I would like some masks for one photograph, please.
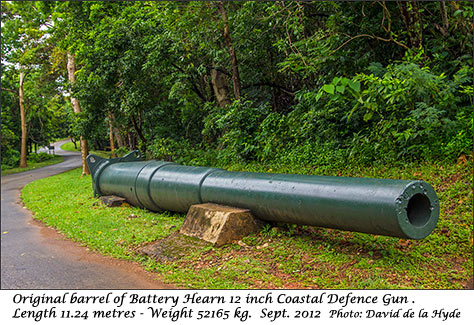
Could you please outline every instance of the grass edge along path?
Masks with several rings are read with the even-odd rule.
[[[39,162],[32,162],[28,161],[27,164],[28,166],[25,168],[16,167],[14,168],[9,168],[1,171],[1,176],[5,176],[7,175],[14,174],[31,170],[48,166],[60,163],[65,159],[61,156],[55,155],[51,155],[54,156],[45,161]]]
[[[174,283],[185,288],[291,288],[357,289],[394,288],[458,289],[472,286],[473,257],[472,216],[472,161],[465,164],[447,164],[434,163],[400,167],[347,168],[343,171],[334,171],[333,175],[363,177],[422,179],[432,184],[439,195],[441,207],[440,219],[434,232],[424,240],[416,241],[315,227],[290,225],[266,225],[259,233],[248,236],[239,244],[232,244],[217,248],[210,246],[176,261],[159,263],[149,258],[136,254],[136,248],[169,235],[180,227],[185,215],[166,212],[159,214],[128,206],[110,209],[95,203],[99,200],[92,197],[91,177],[81,177],[79,169],[30,183],[22,190],[22,200],[27,207],[34,212],[36,218],[57,229],[66,236],[103,254],[117,258],[138,261],[147,269],[159,273],[166,282]],[[267,167],[254,165],[238,166],[238,170],[281,172],[277,167],[270,171]],[[309,171],[296,168],[284,172],[305,173]]]
[[[79,152],[81,151],[79,143],[78,144],[78,148],[76,148],[75,149],[74,144],[71,140],[71,142],[67,142],[60,146],[62,147],[59,147],[63,150],[68,151],[72,151]],[[91,150],[90,149],[89,154],[94,154],[101,157],[106,158],[111,158],[112,153],[109,151]]]

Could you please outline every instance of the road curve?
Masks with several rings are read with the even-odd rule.
[[[33,219],[30,211],[23,207],[19,197],[21,188],[33,180],[51,176],[81,166],[80,153],[65,151],[58,148],[66,141],[62,141],[54,144],[56,148],[56,154],[64,156],[64,161],[58,164],[24,172],[1,177],[1,289],[170,289],[174,287],[163,283],[154,274],[143,270],[138,264],[106,257],[90,251],[67,239],[56,231]]]

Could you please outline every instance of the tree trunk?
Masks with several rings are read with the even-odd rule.
[[[422,23],[419,16],[418,10],[417,1],[409,2],[404,1],[402,2],[397,1],[400,9],[402,19],[405,25],[406,30],[409,37],[410,45],[411,49],[419,48],[423,43],[423,28]]]
[[[83,171],[82,172],[82,176],[91,174],[87,165],[86,159],[89,152],[87,140],[81,136],[80,139],[81,148],[82,164]],[[75,60],[73,54],[67,53],[68,58],[67,62],[68,78],[72,86],[75,82]],[[71,95],[71,103],[73,107],[74,113],[79,114],[81,111],[79,101]]]
[[[225,107],[231,103],[230,97],[229,90],[227,86],[227,81],[225,75],[221,72],[215,69],[210,70],[211,78],[211,83],[217,100],[217,104],[221,107]]]
[[[442,32],[443,36],[446,36],[448,34],[449,30],[449,24],[448,15],[445,3],[444,1],[439,1],[440,9],[443,25]]]
[[[128,130],[127,135],[129,150],[131,151],[135,149],[134,139],[134,135],[129,131]]]
[[[125,141],[119,129],[120,128],[114,127],[113,130],[116,142],[117,142],[117,146],[120,148],[121,147],[125,147],[126,145]]]
[[[114,142],[113,129],[113,116],[111,112],[109,110],[108,114],[109,124],[109,134],[110,148],[112,155],[112,157],[116,157]]]
[[[86,139],[83,139],[82,135],[80,138],[81,151],[82,165],[83,169],[82,176],[87,175],[91,174],[87,165],[86,159],[89,153],[88,143]]]
[[[220,1],[217,4],[219,10],[221,14],[224,27],[223,35],[225,39],[232,62],[232,77],[234,93],[235,99],[239,99],[241,95],[241,89],[240,78],[238,68],[237,58],[230,38],[230,33],[229,29],[228,22],[227,12],[225,8],[224,2]]]
[[[20,109],[21,131],[21,139],[20,162],[20,168],[27,168],[27,152],[26,154],[27,146],[27,133],[26,114],[26,110],[24,104],[24,94],[23,87],[25,75],[23,68],[21,68],[19,78],[19,103]]]
[[[417,48],[422,47],[424,47],[423,40],[423,23],[421,19],[418,5],[419,5],[418,1],[413,1],[413,9],[415,13],[414,16],[414,30]]]
[[[131,120],[133,124],[133,126],[139,138],[142,142],[141,148],[144,154],[147,150],[147,143],[146,139],[143,134],[141,125],[137,121],[134,115],[132,113],[131,118]]]

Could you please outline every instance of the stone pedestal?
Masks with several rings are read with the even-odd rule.
[[[199,238],[218,246],[224,245],[240,239],[252,233],[257,231],[261,228],[262,222],[254,218],[249,210],[214,204],[208,203],[190,206],[185,220],[179,232],[185,235]]]
[[[101,196],[100,199],[103,204],[109,207],[119,207],[127,203],[125,198],[120,197],[111,195],[112,196]]]

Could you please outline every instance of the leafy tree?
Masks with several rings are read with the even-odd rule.
[[[32,137],[28,137],[28,129],[33,129],[27,123],[34,116],[40,118],[39,108],[44,109],[47,88],[51,89],[48,83],[54,83],[56,78],[48,76],[49,70],[47,69],[52,46],[49,42],[49,36],[46,31],[50,21],[39,9],[39,3],[19,1],[21,2],[2,2],[2,58],[2,71],[9,75],[10,80],[15,80],[16,87],[6,90],[18,93],[18,103],[20,114],[21,135],[20,156],[20,167],[26,167],[27,147],[28,140],[36,140]],[[45,143],[46,137],[38,142],[40,144]],[[40,127],[44,125],[40,120]],[[2,82],[5,80],[2,73]]]
[[[43,139],[37,132],[43,122],[38,112],[46,112],[50,123],[72,123],[69,132],[88,141],[90,147],[118,151],[139,148],[151,157],[179,160],[183,162],[216,164],[233,160],[286,161],[299,164],[329,163],[351,159],[364,163],[418,159],[454,159],[461,154],[471,154],[469,131],[472,127],[472,5],[467,2],[378,1],[344,2],[337,1],[273,2],[72,2],[8,3],[11,8],[24,8],[16,16],[6,10],[5,17],[11,26],[4,32],[8,41],[2,47],[5,53],[17,53],[18,34],[12,26],[23,20],[50,38],[39,38],[37,54],[48,53],[49,58],[39,55],[30,56],[40,59],[28,77],[37,87],[30,84],[25,92],[26,106],[32,106],[29,131],[37,142]],[[16,144],[19,139],[8,136],[19,116],[9,109],[5,123],[5,139]],[[10,86],[18,81],[21,65],[6,69]],[[75,72],[67,74],[68,53],[70,65],[73,57]],[[62,108],[65,113],[57,114],[45,106]],[[74,103],[80,103],[81,113],[73,114]],[[1,98],[18,99],[7,92]],[[64,103],[64,92],[68,95],[72,103]],[[53,72],[50,79],[46,78],[48,69]],[[37,96],[46,89],[47,97]]]

